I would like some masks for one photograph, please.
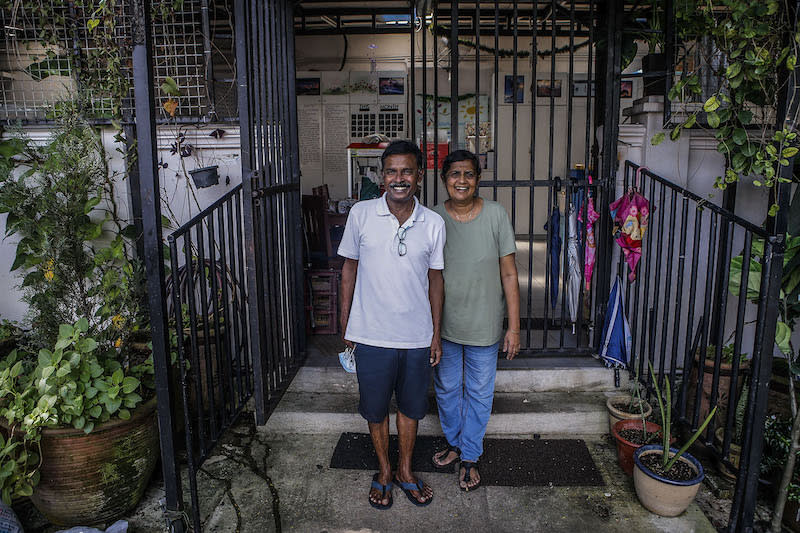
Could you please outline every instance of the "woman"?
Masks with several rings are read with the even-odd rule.
[[[436,453],[432,459],[435,467],[443,468],[460,459],[459,484],[463,491],[473,490],[481,486],[477,462],[483,451],[483,440],[492,406],[498,354],[500,348],[512,360],[520,348],[519,288],[515,261],[515,237],[507,212],[500,204],[476,196],[481,169],[477,157],[469,151],[459,150],[449,154],[443,162],[441,177],[445,184],[450,199],[433,209],[444,218],[447,237],[444,251],[445,263],[444,273],[445,295],[442,323],[442,358],[435,371],[434,381],[440,419],[448,444],[447,448]],[[503,319],[507,312],[508,328],[503,334]]]

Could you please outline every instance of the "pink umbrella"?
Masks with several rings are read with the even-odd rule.
[[[642,240],[647,229],[650,209],[650,203],[638,192],[638,180],[640,172],[647,169],[640,166],[636,173],[634,185],[628,192],[608,206],[615,224],[613,232],[617,243],[621,246],[624,258],[629,267],[628,279],[632,283],[636,278],[636,267],[641,257],[642,251]]]
[[[586,216],[587,214],[586,229],[585,258],[584,275],[586,292],[591,289],[591,283],[596,257],[596,244],[594,232],[594,224],[600,217],[599,213],[595,210],[593,199],[590,195],[587,203]],[[583,222],[582,214],[579,210],[578,216],[578,220]],[[592,182],[591,174],[588,178],[590,185]]]

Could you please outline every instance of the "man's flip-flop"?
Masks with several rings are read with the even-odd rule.
[[[369,504],[376,509],[383,510],[389,509],[393,503],[392,491],[393,485],[391,481],[386,485],[380,484],[378,480],[379,473],[375,473],[370,487],[381,491],[381,500],[383,500],[388,493],[388,504],[384,505],[374,502],[368,497]]]
[[[409,483],[402,482],[395,478],[394,480],[394,484],[400,487],[404,492],[409,500],[416,506],[421,507],[429,505],[433,499],[433,495],[425,501],[421,502],[411,494],[411,491],[417,491],[421,494],[423,494],[424,485],[422,480],[418,478],[416,483],[407,482]]]
[[[471,472],[473,468],[477,468],[477,462],[469,461],[462,461],[461,465],[465,470],[464,478],[461,480],[468,484],[471,480]],[[462,488],[459,482],[459,487],[461,490],[466,492],[478,489],[481,485],[480,480],[476,485],[463,487]]]

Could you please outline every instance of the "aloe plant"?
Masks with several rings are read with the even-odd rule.
[[[665,374],[665,394],[666,398],[663,398],[659,387],[657,378],[653,380],[660,413],[662,422],[663,451],[662,456],[662,467],[665,473],[669,471],[680,457],[684,454],[703,432],[706,428],[715,414],[718,406],[714,407],[702,424],[682,447],[671,458],[669,455],[671,435],[671,385],[667,376]],[[651,375],[656,376],[651,362],[649,360],[648,363]],[[667,409],[663,406],[666,401]]]

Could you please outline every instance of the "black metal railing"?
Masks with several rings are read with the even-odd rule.
[[[182,420],[191,497],[191,516],[196,527],[200,524],[196,473],[225,431],[242,411],[253,390],[245,276],[242,216],[242,186],[238,185],[169,236],[169,272],[166,282],[168,314],[170,322],[172,352],[178,372],[180,398],[175,410],[182,409]]]
[[[717,411],[700,440],[710,454],[739,475],[731,518],[743,507],[742,496],[746,491],[754,499],[754,487],[748,491],[746,484],[758,480],[749,474],[759,469],[757,464],[746,463],[751,441],[760,442],[763,434],[763,412],[758,415],[755,405],[763,402],[766,391],[761,369],[771,361],[773,342],[764,333],[776,314],[768,314],[770,284],[776,282],[772,270],[778,240],[762,228],[627,160],[624,169],[623,190],[635,187],[650,203],[648,227],[643,238],[642,255],[633,283],[627,278],[630,270],[621,253],[617,264],[632,335],[631,377],[639,380],[652,395],[654,379],[663,387],[667,377],[675,392],[674,419],[687,430],[694,431],[716,406]],[[742,444],[741,464],[731,464],[731,443]]]

